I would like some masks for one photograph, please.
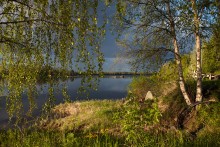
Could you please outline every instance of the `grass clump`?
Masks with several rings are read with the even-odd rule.
[[[61,139],[60,134],[53,132],[46,132],[38,130],[36,131],[35,129],[34,131],[26,130],[21,132],[20,130],[16,129],[13,130],[3,131],[0,133],[0,146],[5,147],[9,146],[11,147],[28,146],[26,147],[33,146],[56,146],[60,144],[61,144],[62,140]]]
[[[112,136],[104,134],[96,135],[87,134],[81,135],[73,133],[67,133],[55,131],[36,130],[32,130],[26,129],[21,132],[18,130],[12,130],[4,131],[0,132],[0,146],[5,147],[9,147],[7,146],[14,147],[18,147],[22,146],[23,147],[38,147],[36,146],[43,147],[54,147],[52,146],[61,147],[73,147],[71,146],[80,147],[98,147],[107,146],[111,147],[116,146],[120,146],[120,141]]]
[[[74,131],[82,131],[86,132],[93,131],[107,130],[111,131],[112,128],[114,128],[112,117],[115,110],[116,111],[120,106],[120,101],[106,100],[90,100],[92,101],[87,101],[68,103],[62,104],[55,107],[52,111],[49,117],[48,117],[42,121],[40,121],[40,126],[46,129],[58,130],[63,131],[69,130]]]

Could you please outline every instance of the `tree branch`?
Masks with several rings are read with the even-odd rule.
[[[68,26],[62,23],[57,23],[55,22],[42,19],[30,19],[28,20],[13,21],[1,22],[0,21],[0,25],[7,24],[14,24],[23,23],[38,22],[46,22],[47,23],[56,25],[61,26]]]
[[[1,38],[0,43],[11,43],[16,44],[21,46],[26,47],[26,45],[22,43],[16,41],[6,38]]]

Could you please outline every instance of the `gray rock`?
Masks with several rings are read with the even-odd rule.
[[[148,91],[145,97],[145,100],[153,100],[154,99],[153,95],[151,91]]]

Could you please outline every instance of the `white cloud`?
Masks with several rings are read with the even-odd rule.
[[[123,58],[105,58],[105,62],[103,66],[103,70],[109,72],[107,71],[112,72],[116,72],[114,71],[118,72],[117,71],[129,72],[131,67],[130,67],[128,63],[129,59]]]

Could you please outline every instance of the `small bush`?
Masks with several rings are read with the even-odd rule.
[[[158,123],[161,116],[161,114],[158,108],[157,101],[145,101],[140,103],[136,98],[130,95],[126,102],[122,105],[121,109],[118,110],[114,115],[115,122],[120,126],[122,134],[124,134],[126,141],[132,144],[134,144],[142,140],[145,133],[151,126],[156,124]]]

